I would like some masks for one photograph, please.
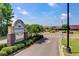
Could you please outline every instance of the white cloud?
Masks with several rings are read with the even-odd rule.
[[[17,10],[21,10],[21,7],[16,7]]]
[[[20,7],[16,7],[16,9],[19,11],[17,12],[23,15],[27,15],[28,13],[28,12]]]
[[[67,13],[62,13],[61,16],[62,21],[63,19],[67,19]],[[69,16],[71,16],[71,13],[69,13]]]
[[[49,3],[47,4],[51,7],[56,6],[56,3]]]
[[[19,12],[23,15],[28,15],[28,12],[25,10],[23,10]]]

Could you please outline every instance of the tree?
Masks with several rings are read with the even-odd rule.
[[[63,24],[65,25],[62,25],[62,29],[65,33],[67,30],[67,24]]]
[[[63,24],[65,25],[62,25],[62,29],[65,30],[67,30],[67,24]]]
[[[10,24],[11,20],[11,19],[13,16],[13,9],[12,9],[10,4],[8,3],[0,3],[0,9],[2,16],[1,18],[2,22],[1,20],[2,24],[1,22],[2,26],[2,30],[6,29],[6,31],[2,31],[3,33],[2,34],[5,32],[6,32],[7,35],[8,29],[8,24]],[[5,29],[3,25],[5,25],[6,28]]]
[[[26,28],[28,32],[32,35],[34,35],[32,34],[36,35],[41,32],[43,32],[44,28],[43,30],[43,26],[37,24],[34,24],[30,25],[26,25]]]

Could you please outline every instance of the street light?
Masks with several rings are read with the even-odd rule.
[[[69,24],[69,3],[67,3],[67,48],[66,49],[68,53],[71,53],[71,48],[69,46],[69,29],[70,31]]]

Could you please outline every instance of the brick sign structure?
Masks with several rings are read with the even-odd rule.
[[[21,20],[16,20],[14,21],[13,21],[11,25],[8,26],[8,31],[7,38],[7,42],[8,46],[14,45],[16,43],[20,41],[25,40],[28,38],[28,35],[24,27],[25,27],[24,24],[25,23]]]

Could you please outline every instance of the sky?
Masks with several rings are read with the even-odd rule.
[[[15,18],[20,19],[23,21],[24,21],[25,24],[39,24],[45,26],[59,26],[63,24],[66,24],[67,22],[67,4],[65,3],[11,3],[12,8],[14,13]],[[70,20],[70,25],[79,25],[79,4],[77,3],[70,3],[70,14],[69,12]]]

